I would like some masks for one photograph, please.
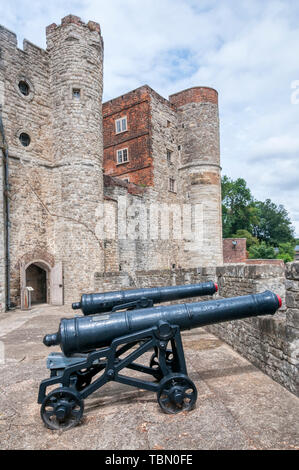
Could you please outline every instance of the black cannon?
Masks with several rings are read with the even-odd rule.
[[[165,287],[137,289],[116,291],[112,292],[88,294],[82,294],[81,301],[72,304],[72,309],[81,309],[84,315],[92,315],[94,314],[127,309],[149,308],[158,303],[208,295],[213,295],[218,289],[217,284],[211,281],[204,283]]]
[[[79,422],[83,414],[84,404],[82,400],[111,380],[140,388],[156,392],[158,403],[165,413],[176,413],[194,408],[197,397],[197,390],[187,373],[180,331],[216,323],[263,315],[274,314],[281,305],[281,299],[274,293],[267,291],[264,293],[212,301],[155,307],[148,309],[131,310],[107,315],[84,316],[61,320],[58,333],[44,336],[44,344],[48,346],[59,345],[64,353],[53,353],[49,355],[47,365],[51,372],[50,378],[42,381],[39,390],[38,403],[41,403],[41,416],[46,426],[52,429],[69,429]],[[126,368],[150,375],[152,380],[129,376],[120,373]],[[150,360],[148,366],[134,361],[154,348],[155,351]],[[61,385],[46,396],[46,388],[57,384]]]

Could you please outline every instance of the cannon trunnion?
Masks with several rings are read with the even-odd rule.
[[[233,320],[260,315],[274,314],[281,305],[281,299],[275,294],[267,290],[265,293],[213,301],[165,306],[114,313],[110,315],[100,315],[62,319],[57,333],[45,336],[44,342],[47,346],[60,345],[63,353],[52,353],[48,356],[47,365],[51,372],[51,376],[40,384],[38,400],[41,405],[41,416],[46,426],[51,429],[68,429],[76,425],[82,418],[84,409],[84,399],[110,381],[114,381],[157,393],[157,402],[164,412],[173,414],[194,409],[197,397],[196,386],[188,376],[180,331],[214,323]],[[144,374],[144,378],[125,375],[125,368]],[[147,360],[147,365],[138,362],[139,358],[152,350],[152,355]],[[58,386],[46,396],[47,387]]]

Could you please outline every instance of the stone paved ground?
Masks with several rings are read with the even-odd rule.
[[[299,399],[258,370],[224,343],[202,329],[192,330],[183,334],[188,371],[198,390],[197,408],[193,411],[172,416],[160,412],[154,393],[135,389],[118,383],[109,383],[85,401],[85,410],[82,424],[66,432],[46,430],[40,418],[39,411],[40,407],[36,402],[39,382],[49,376],[44,362],[50,350],[42,344],[43,334],[55,332],[61,316],[72,316],[71,309],[64,307],[37,306],[30,312],[15,311],[1,315],[0,326],[0,339],[5,345],[5,364],[0,366],[0,449],[209,449],[299,449]]]

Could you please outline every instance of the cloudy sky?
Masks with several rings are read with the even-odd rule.
[[[81,17],[84,21],[93,20],[101,24],[105,47],[104,82],[104,100],[110,99],[146,83],[165,97],[180,90],[198,85],[215,87],[218,91],[221,123],[221,154],[223,173],[233,178],[241,177],[245,178],[255,197],[261,200],[271,198],[275,203],[284,205],[288,210],[299,237],[299,4],[298,0],[115,0],[50,0],[0,0],[0,23],[17,33],[20,48],[24,37],[36,44],[45,47],[45,26],[54,22],[59,23],[61,18],[71,13]]]

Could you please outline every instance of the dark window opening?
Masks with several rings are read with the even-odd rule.
[[[21,133],[19,137],[19,139],[22,145],[25,147],[29,146],[31,141],[30,136],[26,133]]]
[[[178,145],[178,151],[182,150],[181,149],[181,145]]]
[[[80,100],[78,99],[80,99],[80,95],[81,95],[80,89],[76,88],[74,88],[73,91],[73,98]]]
[[[174,192],[175,192],[175,180],[173,178],[169,178],[169,191]]]
[[[167,161],[170,162],[171,162],[171,158],[172,152],[173,151],[167,150]]]
[[[20,91],[24,96],[28,96],[30,92],[30,88],[27,82],[23,80],[21,81],[20,81],[18,86]]]

